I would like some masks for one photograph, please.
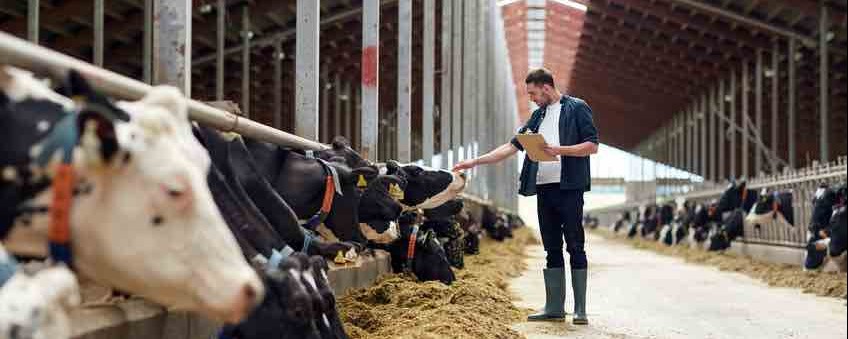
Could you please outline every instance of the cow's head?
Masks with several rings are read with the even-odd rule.
[[[813,210],[811,220],[810,229],[813,233],[825,228],[829,225],[834,206],[837,201],[837,193],[826,185],[822,185],[817,189],[813,198]]]
[[[407,185],[407,181],[396,175],[379,175],[367,183],[367,187],[360,199],[359,204],[359,222],[366,223],[397,220],[404,207],[398,202],[404,198],[403,197]]]
[[[454,198],[464,190],[466,183],[465,174],[458,172],[451,172],[443,170],[431,169],[413,164],[407,165],[401,165],[393,161],[389,161],[386,165],[386,174],[395,175],[407,180],[407,187],[404,193],[404,199],[400,202],[409,207],[427,209],[434,208]]]
[[[213,201],[206,180],[210,163],[209,156],[191,134],[185,100],[177,89],[169,87],[156,88],[140,101],[113,104],[94,91],[81,77],[73,73],[65,89],[79,107],[80,142],[73,159],[76,181],[84,190],[74,198],[70,219],[74,264],[78,271],[98,282],[174,308],[197,311],[222,322],[238,322],[262,298],[264,290],[256,274],[248,264]],[[42,245],[46,243],[47,215],[33,217],[31,226],[16,226],[39,234]],[[35,205],[50,206],[52,193],[46,189],[33,200]],[[49,174],[56,161],[55,156],[44,170]],[[124,122],[119,118],[128,113],[130,122]],[[35,151],[37,157],[46,155]]]
[[[718,214],[731,211],[738,208],[748,211],[756,202],[758,198],[758,193],[748,188],[747,182],[743,180],[744,181],[731,181],[719,199],[717,209]]]
[[[846,216],[846,206],[842,205],[837,208],[833,213],[830,223],[829,232],[831,241],[830,242],[828,250],[829,255],[834,257],[842,255],[846,251],[846,247],[848,247],[848,226]]]
[[[338,161],[343,163],[352,168],[369,167],[375,167],[372,163],[365,159],[349,145],[350,144],[346,138],[338,136],[333,141],[329,149],[318,151],[315,153],[318,158],[329,161]]]

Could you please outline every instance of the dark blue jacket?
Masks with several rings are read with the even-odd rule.
[[[560,101],[562,107],[559,122],[560,146],[566,146],[575,145],[586,142],[598,143],[598,134],[593,122],[592,112],[588,105],[581,99],[568,96],[563,96]],[[590,169],[590,157],[578,157],[562,156],[560,188],[564,190],[576,190],[587,191],[591,190]],[[531,196],[536,194],[536,180],[538,168],[538,163],[531,160],[526,155],[520,177],[519,195]],[[537,133],[546,111],[546,105],[535,110],[528,121],[517,133],[524,133],[530,131]],[[518,150],[524,150],[515,137],[510,141]]]

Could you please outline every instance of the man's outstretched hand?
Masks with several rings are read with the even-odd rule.
[[[458,163],[453,167],[452,171],[456,172],[474,168],[476,166],[476,162],[473,158],[469,160],[463,161]]]

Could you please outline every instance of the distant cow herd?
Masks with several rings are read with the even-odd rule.
[[[729,249],[732,243],[745,236],[747,232],[753,232],[752,236],[761,234],[767,226],[773,229],[790,229],[797,227],[793,207],[793,192],[788,190],[749,190],[745,181],[732,181],[718,199],[705,203],[695,203],[691,201],[680,201],[642,206],[637,210],[624,212],[609,227],[615,233],[621,233],[630,238],[638,237],[672,246],[681,245],[713,251],[723,251]],[[812,216],[808,229],[804,268],[810,270],[821,269],[830,263],[829,268],[846,272],[846,185],[833,186],[820,185],[812,198]],[[587,215],[585,223],[587,227],[598,227],[598,219]]]
[[[380,164],[371,163],[355,152],[344,138],[336,138],[328,149],[317,151],[292,149],[190,123],[185,98],[174,87],[156,87],[139,101],[117,101],[98,93],[81,75],[73,71],[53,86],[24,70],[0,65],[0,252],[0,338],[68,338],[71,326],[66,312],[81,303],[77,274],[120,293],[141,297],[170,308],[197,312],[224,324],[218,338],[348,338],[341,323],[327,274],[331,262],[342,266],[377,248],[390,252],[394,271],[412,273],[421,281],[438,281],[450,285],[455,279],[453,269],[464,268],[464,256],[478,253],[482,236],[503,240],[512,236],[512,230],[523,225],[521,219],[475,199],[460,196],[467,183],[464,174],[390,161]]]

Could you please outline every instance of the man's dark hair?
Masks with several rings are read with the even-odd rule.
[[[547,70],[543,68],[539,68],[530,72],[527,76],[525,80],[525,84],[533,84],[539,86],[547,84],[553,87],[555,86],[554,81],[553,75]]]

